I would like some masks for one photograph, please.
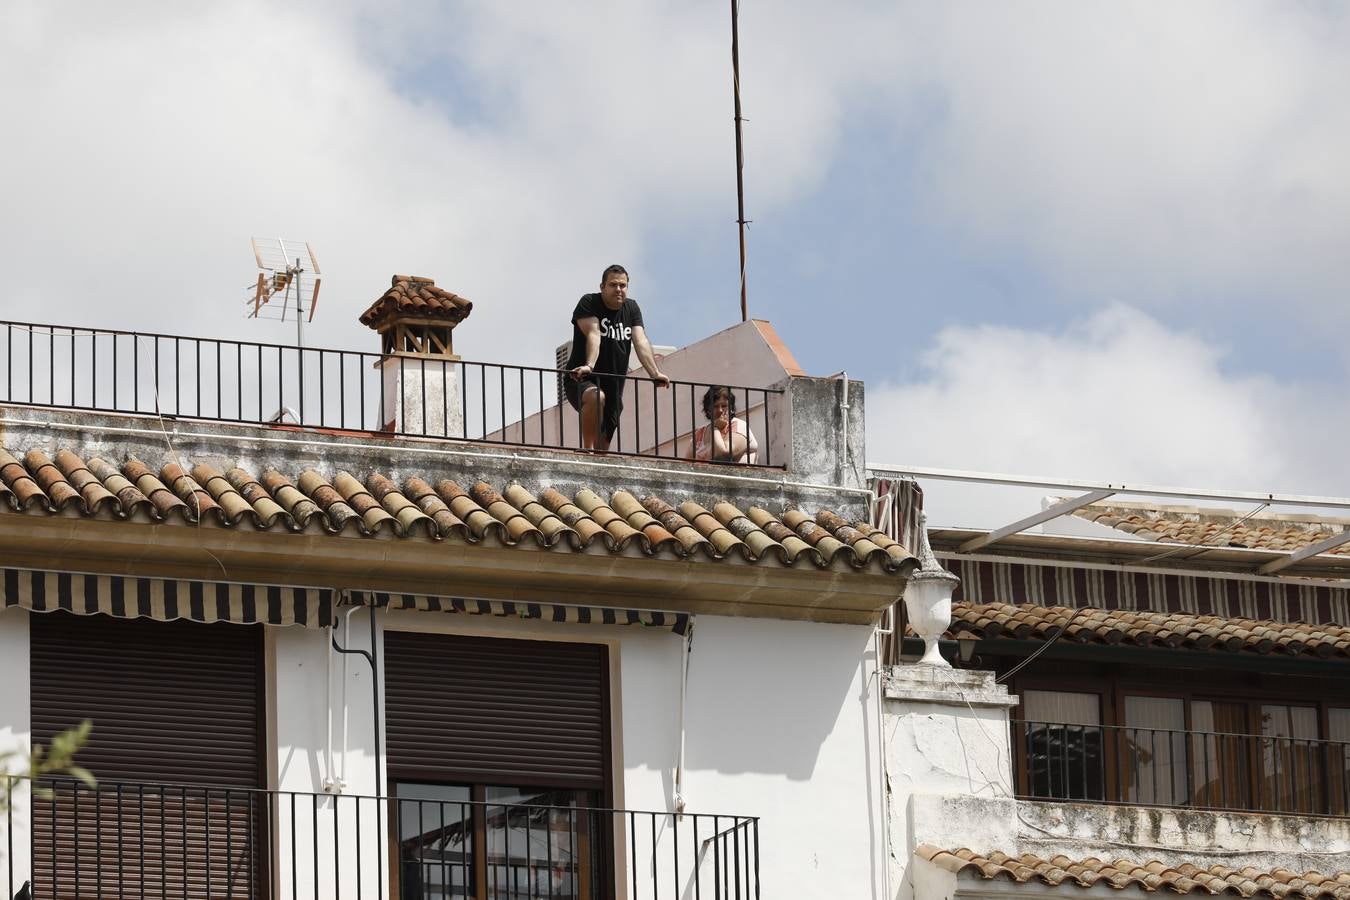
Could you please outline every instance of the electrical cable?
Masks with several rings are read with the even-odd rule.
[[[180,471],[184,477],[188,477],[188,470],[186,462],[176,450],[168,433],[165,424],[164,417],[161,412],[158,388],[158,383],[152,385],[152,395],[154,399],[155,414],[163,437],[170,454],[178,464]],[[228,571],[222,560],[218,557],[206,546],[204,542],[200,542],[197,546],[218,565],[224,577],[229,578]],[[196,518],[195,525],[197,529],[201,528],[203,519],[200,501],[195,491],[189,491],[195,507]],[[140,335],[136,335],[136,344],[138,348],[142,346]]]
[[[1192,549],[1197,550],[1196,556],[1215,546],[1211,542],[1242,525],[1261,512],[1270,507],[1270,502],[1264,502],[1259,504],[1248,513],[1201,542],[1188,543],[1160,554],[1144,558],[1135,564],[1144,565],[1162,559],[1168,558]],[[1189,559],[1194,557],[1185,557]]]
[[[1007,672],[995,679],[996,683],[1002,683],[1040,656],[1062,636],[1081,614],[1092,607],[1078,607],[1061,628],[1030,655]]]

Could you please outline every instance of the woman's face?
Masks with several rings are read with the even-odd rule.
[[[710,417],[712,421],[721,421],[729,418],[729,399],[725,396],[718,396],[713,401],[711,405],[711,415]]]

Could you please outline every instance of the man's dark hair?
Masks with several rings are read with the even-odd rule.
[[[707,418],[712,419],[713,405],[720,399],[726,398],[728,405],[728,417],[734,417],[736,413],[736,398],[731,388],[726,386],[710,386],[705,393],[701,404]]]
[[[630,277],[627,271],[622,265],[612,264],[603,271],[600,283],[602,287],[606,284],[610,276],[618,274],[624,275],[626,278]]]

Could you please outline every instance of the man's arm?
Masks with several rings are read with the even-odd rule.
[[[655,382],[662,387],[668,387],[671,380],[659,370],[649,341],[645,333],[645,327],[636,324],[633,328],[633,342],[641,364]]]
[[[576,320],[576,325],[585,337],[586,347],[584,364],[571,370],[571,375],[576,378],[584,377],[592,373],[599,356],[601,337],[598,317],[584,317]]]

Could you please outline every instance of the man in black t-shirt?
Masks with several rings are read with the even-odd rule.
[[[629,368],[630,351],[636,347],[639,361],[655,383],[661,387],[669,387],[670,381],[658,368],[643,325],[642,313],[636,301],[627,297],[628,274],[622,266],[610,265],[602,274],[600,293],[585,294],[578,302],[572,316],[573,331],[571,352],[567,365],[569,376],[563,385],[568,402],[581,413],[581,445],[583,449],[607,450],[622,413],[624,381]]]

